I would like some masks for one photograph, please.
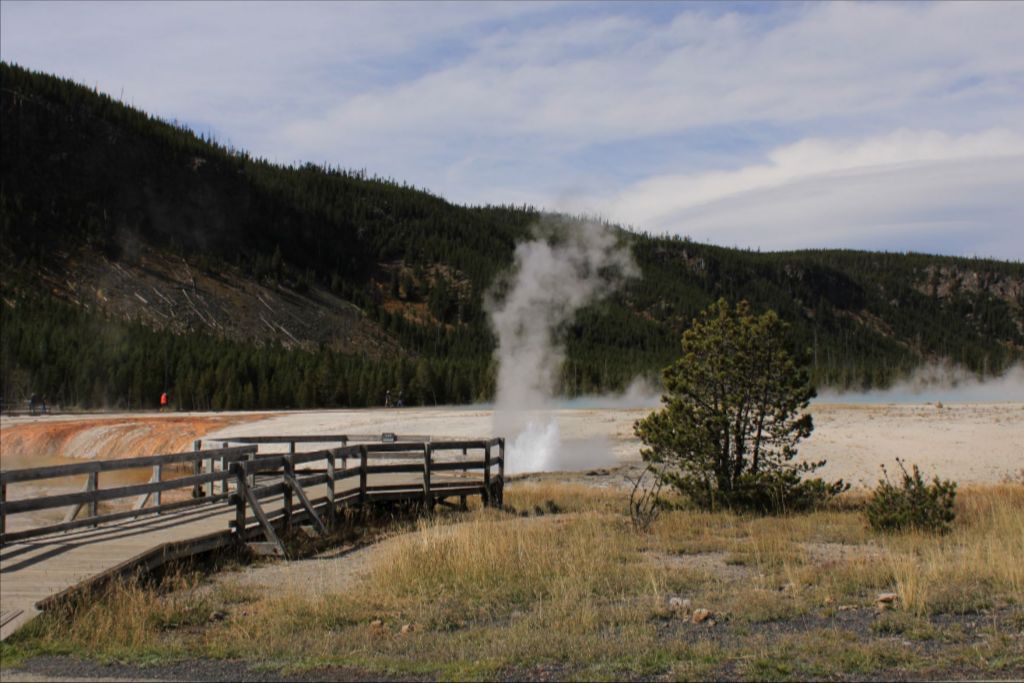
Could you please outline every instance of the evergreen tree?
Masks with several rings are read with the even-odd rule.
[[[682,337],[682,357],[664,371],[665,407],[635,424],[635,431],[646,446],[642,451],[643,460],[654,465],[661,478],[703,508],[733,507],[768,512],[804,507],[844,489],[844,483],[825,484],[819,480],[801,481],[800,476],[822,467],[825,461],[793,464],[797,443],[813,431],[812,417],[805,412],[814,393],[806,373],[787,349],[786,326],[772,310],[756,317],[745,300],[733,308],[722,298],[706,310]]]

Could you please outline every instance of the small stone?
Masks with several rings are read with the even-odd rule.
[[[414,631],[415,629],[414,624],[406,624],[401,627],[400,632],[401,634],[406,635]]]
[[[890,604],[896,602],[898,598],[898,593],[886,592],[888,593],[880,593],[877,598],[877,602],[880,603]]]
[[[843,611],[848,611],[856,609],[856,605],[852,605],[844,604],[846,605],[841,605],[838,607],[838,611],[842,612]]]
[[[712,617],[712,613],[710,610],[703,608],[698,608],[693,611],[692,618],[692,623],[696,624],[705,622]]]
[[[383,620],[377,619],[370,622],[370,627],[372,631],[378,632],[383,630]]]
[[[714,627],[717,623],[716,619],[711,618],[713,619],[709,619],[705,622],[706,626],[710,627]]]

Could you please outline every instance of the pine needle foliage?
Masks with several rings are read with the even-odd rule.
[[[822,467],[826,461],[794,463],[798,442],[812,433],[814,423],[805,410],[815,393],[802,366],[788,350],[787,326],[773,310],[756,316],[746,300],[732,307],[722,298],[705,310],[682,336],[682,357],[664,371],[664,408],[635,423],[635,432],[647,446],[641,451],[645,461],[663,465],[659,470],[666,482],[704,509],[730,508],[770,513],[808,509],[848,488],[842,481],[827,483],[819,479],[805,480],[801,477]]]

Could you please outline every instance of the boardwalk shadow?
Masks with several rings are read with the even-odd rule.
[[[36,540],[26,545],[12,545],[0,555],[0,574],[12,573],[51,559],[84,546],[142,535],[148,535],[174,527],[183,526],[215,516],[225,516],[228,511],[226,507],[219,506],[158,517],[148,517],[110,526],[102,526],[81,531],[68,532],[61,536],[52,538],[48,541]],[[7,564],[10,560],[37,551],[42,551],[13,564]]]

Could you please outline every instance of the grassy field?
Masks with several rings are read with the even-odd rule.
[[[212,576],[179,574],[158,587],[124,584],[80,610],[46,615],[0,648],[4,667],[41,654],[66,654],[97,659],[147,663],[188,658],[231,659],[287,672],[345,665],[373,674],[456,679],[503,678],[609,679],[632,678],[697,679],[917,678],[940,677],[1019,678],[1024,675],[1024,486],[1015,483],[962,489],[953,532],[941,537],[912,533],[884,536],[868,529],[855,496],[848,495],[833,509],[792,517],[758,517],[681,510],[664,513],[647,534],[634,532],[625,511],[627,494],[620,489],[523,481],[508,486],[505,501],[519,513],[476,509],[403,524],[371,551],[355,576],[330,575],[353,571],[344,558],[320,563],[316,580],[280,580],[275,591],[260,590],[228,571]],[[886,591],[898,595],[890,609],[879,610],[876,598]],[[695,610],[709,610],[709,618],[694,624]]]

